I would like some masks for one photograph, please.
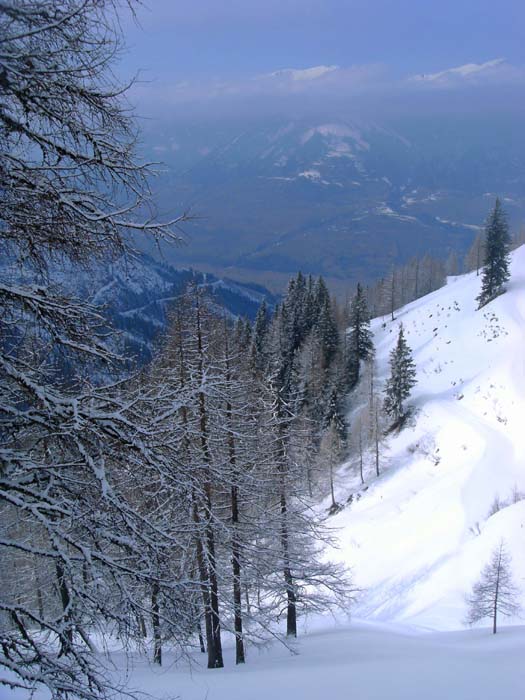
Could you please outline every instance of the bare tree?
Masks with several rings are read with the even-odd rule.
[[[499,614],[510,616],[518,614],[520,607],[518,603],[518,591],[512,580],[511,567],[511,558],[506,549],[503,541],[493,550],[489,563],[483,568],[480,578],[475,584],[471,593],[467,598],[468,607],[467,622],[471,625],[486,618],[491,618],[493,635],[497,633],[497,619]]]
[[[319,452],[319,460],[321,464],[328,465],[331,506],[330,511],[333,513],[337,512],[341,506],[336,500],[335,495],[334,472],[341,462],[343,455],[343,442],[335,419],[332,419],[329,424],[322,437]]]
[[[163,461],[152,427],[142,422],[142,396],[120,384],[94,387],[87,377],[109,377],[116,362],[101,334],[105,324],[98,310],[73,298],[59,286],[58,266],[104,260],[127,249],[126,236],[132,231],[178,241],[177,225],[185,216],[166,224],[157,223],[148,193],[149,168],[135,158],[136,132],[111,67],[121,45],[113,0],[21,0],[0,2],[0,241],[5,263],[0,287],[0,516],[4,533],[0,547],[3,573],[14,585],[1,587],[0,600],[2,639],[0,662],[9,672],[0,682],[30,692],[41,683],[47,685],[54,699],[72,696],[92,700],[109,695],[108,676],[98,666],[89,641],[89,630],[102,621],[111,621],[120,635],[137,633],[139,619],[154,612],[163,591],[177,599],[176,586],[154,563],[166,559],[174,542],[161,521],[142,512],[132,478],[140,474],[144,484],[157,485]],[[39,582],[37,596],[25,583],[26,572]]]

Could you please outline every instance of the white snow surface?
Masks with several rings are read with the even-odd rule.
[[[525,689],[523,658],[525,651],[525,627],[504,628],[496,637],[484,630],[429,633],[416,629],[358,621],[342,625],[316,620],[294,645],[293,652],[278,643],[263,649],[249,649],[246,665],[234,666],[234,644],[227,640],[224,651],[225,669],[206,670],[204,655],[194,651],[188,660],[176,660],[171,653],[164,653],[162,668],[153,666],[145,654],[135,652],[129,657],[115,647],[107,670],[116,683],[125,683],[128,691],[138,691],[140,698],[155,700],[320,700],[326,698],[333,700],[423,700],[522,700]],[[0,687],[0,700],[25,700],[28,694]],[[49,692],[39,688],[31,700],[50,700]],[[123,700],[129,696],[117,694],[114,700]]]
[[[334,555],[353,567],[356,583],[363,591],[353,613],[358,617],[385,622],[405,623],[437,630],[462,629],[466,610],[465,598],[496,545],[503,538],[512,557],[513,578],[525,603],[525,390],[525,246],[512,253],[511,276],[507,292],[480,310],[475,307],[482,278],[475,273],[451,278],[443,288],[396,311],[395,321],[376,319],[372,323],[375,334],[379,379],[386,380],[389,354],[397,338],[398,326],[402,322],[416,362],[418,383],[410,400],[416,411],[411,425],[387,440],[380,477],[376,479],[370,464],[366,478],[368,489],[362,490],[353,463],[344,464],[338,473],[338,499],[342,504],[354,492],[353,502],[330,521],[338,530],[340,548]],[[495,498],[500,501],[500,510],[491,515]],[[501,619],[506,624],[521,621]]]
[[[436,73],[413,76],[412,81],[440,82],[450,78],[468,78],[488,71],[499,66],[505,62],[505,58],[497,58],[480,64],[474,63],[470,63],[448,69]]]

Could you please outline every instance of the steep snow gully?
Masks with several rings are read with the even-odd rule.
[[[512,276],[507,292],[479,311],[475,306],[481,278],[474,273],[449,279],[445,287],[398,310],[395,321],[374,319],[379,379],[385,380],[388,370],[388,355],[396,339],[398,324],[402,322],[417,365],[419,379],[411,400],[415,411],[412,424],[387,442],[383,450],[381,478],[374,479],[371,467],[368,473],[368,489],[332,520],[339,529],[340,549],[334,554],[354,567],[356,582],[363,591],[355,610],[356,616],[388,622],[403,622],[435,629],[461,629],[465,614],[465,597],[499,539],[505,539],[513,559],[514,581],[525,590],[525,285],[525,246],[512,253]],[[338,499],[345,503],[348,493],[359,490],[352,462],[344,464],[338,474]]]

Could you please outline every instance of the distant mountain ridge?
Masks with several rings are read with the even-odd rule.
[[[264,288],[255,284],[244,284],[192,269],[177,269],[168,264],[159,262],[147,255],[141,255],[123,258],[108,266],[95,269],[95,278],[91,271],[83,278],[76,277],[77,288],[80,294],[99,306],[103,306],[114,327],[120,332],[128,355],[143,361],[150,359],[155,342],[166,328],[169,306],[192,284],[204,289],[219,313],[226,312],[231,318],[244,317],[253,320],[262,301],[266,300],[270,307],[276,303],[277,298]]]
[[[144,253],[124,256],[107,264],[101,263],[85,268],[51,265],[50,282],[64,287],[71,295],[87,300],[101,310],[117,333],[117,347],[124,357],[140,364],[149,360],[167,325],[169,306],[192,284],[204,289],[218,313],[227,313],[232,319],[243,317],[253,320],[262,301],[266,300],[270,308],[276,303],[277,297],[261,286],[254,284],[243,284],[192,269],[177,269],[169,264],[157,261]],[[10,269],[9,274],[15,277],[20,274],[15,266]],[[24,276],[25,283],[29,279],[25,271]]]

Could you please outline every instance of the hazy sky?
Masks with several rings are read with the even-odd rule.
[[[318,65],[340,67],[339,72],[322,75],[315,88],[324,82],[334,89],[402,81],[413,75],[435,73],[468,63],[482,64],[497,59],[506,59],[498,64],[498,80],[522,79],[525,62],[525,0],[144,0],[144,7],[138,9],[136,24],[123,14],[122,21],[128,47],[119,69],[128,74],[140,70],[143,83],[135,92],[141,102],[201,98],[209,93],[234,94],[273,89],[285,90],[284,83],[297,91],[313,81],[296,80],[294,76],[261,81],[260,76],[285,68],[303,69]],[[494,76],[494,67],[483,73]]]

